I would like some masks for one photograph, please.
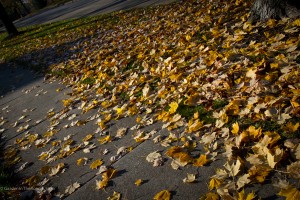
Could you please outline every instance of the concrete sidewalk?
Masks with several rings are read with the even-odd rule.
[[[68,19],[85,17],[88,16],[95,16],[101,14],[108,13],[121,10],[126,10],[130,9],[150,6],[170,3],[177,1],[175,0],[116,0],[74,0],[61,5],[43,10],[42,11],[27,17],[14,21],[15,26],[19,28],[21,27],[34,25],[55,22]],[[0,32],[6,31],[4,27],[0,27]]]
[[[53,187],[57,189],[60,194],[64,193],[66,188],[77,181],[81,186],[79,189],[70,195],[64,194],[67,199],[105,199],[110,196],[116,191],[122,193],[122,199],[152,199],[156,193],[166,189],[172,192],[173,199],[196,199],[207,192],[207,186],[210,176],[214,174],[216,168],[222,166],[223,162],[219,160],[206,167],[200,168],[191,166],[185,167],[180,170],[173,170],[170,165],[171,161],[164,155],[166,148],[152,142],[152,138],[158,135],[168,136],[169,132],[161,129],[162,123],[156,123],[139,129],[146,132],[157,130],[157,134],[148,140],[138,143],[133,139],[133,135],[136,130],[130,130],[136,123],[134,117],[111,121],[109,129],[105,132],[101,132],[94,135],[93,139],[89,141],[90,144],[94,143],[96,147],[89,153],[84,153],[82,149],[69,156],[59,159],[56,161],[48,163],[39,159],[40,153],[48,151],[52,148],[51,143],[59,140],[63,141],[69,136],[74,142],[73,147],[81,143],[83,139],[89,134],[95,133],[98,127],[96,124],[97,118],[93,120],[88,119],[98,113],[96,109],[82,115],[80,109],[75,108],[64,113],[69,117],[76,113],[76,118],[70,120],[66,119],[60,120],[59,124],[55,126],[58,131],[44,147],[38,148],[33,144],[30,146],[21,146],[15,142],[19,139],[24,139],[30,134],[37,134],[39,139],[43,139],[44,134],[51,131],[51,121],[47,116],[52,108],[55,113],[60,113],[64,108],[61,100],[68,98],[68,94],[70,89],[56,81],[52,82],[45,82],[41,77],[33,78],[36,76],[33,72],[22,69],[18,69],[10,70],[2,66],[1,74],[7,73],[16,78],[20,77],[19,72],[28,74],[23,78],[32,77],[31,82],[28,82],[18,88],[15,87],[13,92],[9,91],[0,99],[0,117],[4,118],[6,122],[1,128],[5,129],[3,136],[7,145],[11,145],[16,149],[23,149],[18,154],[23,160],[16,165],[19,167],[26,163],[26,167],[17,173],[22,177],[32,177],[38,175],[40,180],[49,179],[49,182],[42,186],[48,188]],[[90,169],[90,164],[97,159],[101,159],[105,166],[112,167],[117,170],[117,176],[112,179],[108,187],[104,190],[96,190],[96,180],[101,180],[101,175],[96,175],[98,170],[94,169]],[[44,166],[54,166],[60,163],[65,163],[65,172],[52,176],[48,174],[42,175],[38,173]],[[117,131],[121,127],[128,128],[126,135],[121,138],[105,144],[99,144],[98,139],[107,135],[115,136]],[[146,158],[148,154],[155,151],[162,153],[164,164],[158,167],[153,167],[151,163],[147,162]],[[182,182],[188,172],[197,175],[197,182],[189,184]],[[87,123],[83,125],[64,128],[65,125],[70,123],[76,120],[86,121]],[[123,152],[119,159],[112,160],[112,157],[117,155],[117,151],[123,146],[132,151]],[[84,157],[88,159],[87,165],[81,166],[77,166],[77,160]],[[135,185],[135,181],[142,178],[143,182],[139,187]],[[29,124],[28,129],[20,131],[20,127],[25,127]],[[0,84],[3,87],[12,88],[12,86]],[[102,154],[105,149],[108,153]],[[16,126],[13,125],[17,122]]]
[[[4,130],[2,137],[6,143],[6,147],[20,150],[17,155],[21,157],[21,161],[16,166],[19,176],[25,179],[31,177],[27,191],[22,191],[22,195],[28,195],[33,198],[31,190],[42,191],[54,189],[57,197],[68,199],[106,199],[116,192],[121,193],[122,199],[152,199],[159,191],[166,190],[171,192],[172,199],[197,199],[207,193],[209,180],[217,168],[222,168],[225,161],[221,156],[215,161],[204,167],[196,167],[188,165],[177,170],[172,169],[171,160],[165,154],[167,148],[154,143],[152,139],[159,135],[166,137],[171,133],[162,128],[162,124],[158,122],[141,128],[146,134],[154,130],[158,132],[145,141],[136,142],[133,136],[139,130],[131,130],[136,124],[134,116],[110,121],[108,130],[98,132],[97,119],[103,116],[95,109],[83,114],[78,103],[66,109],[61,100],[68,99],[71,89],[56,81],[46,81],[40,76],[31,71],[15,67],[1,66],[0,73],[4,77],[9,77],[8,82],[2,81],[1,86],[4,92],[0,100],[0,117],[6,121],[0,128]],[[91,164],[97,160],[101,160],[104,166],[117,170],[116,177],[112,178],[105,189],[96,189],[96,180],[101,180],[101,174],[97,174],[99,169],[90,169]],[[279,199],[270,184],[252,186],[251,191],[266,199]],[[156,151],[162,154],[163,166],[153,167],[152,163],[146,161],[146,157],[151,153]],[[183,179],[187,177],[187,173],[196,175],[196,181],[192,183],[184,183]],[[128,129],[123,137],[117,138],[117,131],[121,128]],[[98,140],[110,135],[113,141],[102,144]],[[85,158],[88,164],[78,166],[77,163],[79,158]],[[68,186],[75,183],[79,183],[74,193]],[[55,167],[63,163],[62,170],[55,171]],[[139,186],[134,184],[139,178],[143,183]],[[204,153],[203,147],[198,147],[197,152]],[[67,153],[78,147],[71,155]],[[93,134],[92,138],[86,139],[89,134]],[[47,152],[49,156],[43,156],[43,152]],[[89,154],[85,149],[91,147]],[[88,143],[84,145],[85,138]],[[57,160],[51,161],[52,157]],[[17,79],[19,84],[15,84]]]

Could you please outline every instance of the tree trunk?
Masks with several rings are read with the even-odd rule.
[[[253,5],[251,9],[249,20],[251,22],[255,22],[259,20],[264,21],[266,21],[271,18],[280,19],[286,17],[290,18],[294,18],[300,16],[300,9],[298,0],[256,0]]]
[[[0,1],[0,19],[3,23],[6,28],[7,31],[10,36],[14,36],[19,34],[17,33],[19,33],[10,19],[3,6]]]

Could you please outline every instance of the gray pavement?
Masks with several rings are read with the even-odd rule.
[[[157,134],[142,142],[136,142],[133,137],[137,130],[131,130],[136,124],[135,117],[129,117],[110,121],[108,130],[98,132],[97,120],[104,115],[97,109],[93,109],[83,115],[78,102],[68,108],[64,107],[62,101],[70,98],[71,89],[56,80],[44,80],[43,76],[27,69],[16,66],[9,66],[2,64],[0,68],[0,129],[2,133],[1,137],[7,147],[20,150],[17,155],[21,157],[21,161],[15,166],[19,170],[18,175],[22,178],[30,177],[39,178],[40,185],[27,188],[26,190],[50,190],[55,189],[56,197],[68,199],[106,199],[115,192],[121,193],[123,199],[153,199],[154,195],[163,190],[170,190],[172,199],[198,199],[208,192],[208,184],[211,176],[215,174],[216,168],[222,168],[225,161],[220,155],[217,160],[203,167],[195,167],[190,164],[175,171],[171,166],[171,159],[165,155],[166,148],[154,143],[152,139],[159,135],[166,137],[171,133],[162,128],[162,123],[157,122],[139,129],[146,133],[156,130]],[[75,1],[60,7],[52,9],[26,19],[16,22],[17,26],[23,26],[38,23],[52,22],[59,20],[96,14],[135,7],[170,2],[168,1],[137,1],[133,0],[121,1],[104,0],[100,1]],[[90,164],[99,159],[103,160],[103,166],[111,167],[117,170],[117,175],[110,181],[105,189],[96,189],[96,180],[101,180],[101,174],[97,175],[98,169],[91,169]],[[267,184],[252,186],[248,191],[253,191],[264,199],[281,199],[274,195],[279,191],[274,191],[271,182]],[[147,155],[155,151],[161,153],[164,162],[162,166],[154,167],[146,159]],[[54,168],[60,163],[64,163],[63,170],[53,175],[49,172],[41,173],[41,169]],[[81,185],[76,191],[70,194],[65,190],[71,185],[77,182]],[[196,175],[195,183],[183,183],[188,173]],[[120,128],[128,128],[125,136],[121,138],[114,137]],[[105,144],[100,144],[98,140],[110,135],[114,140]],[[78,166],[77,161],[81,158],[87,158],[87,164]],[[88,145],[84,144],[83,140],[89,133],[94,135],[88,142]],[[84,149],[92,144],[96,144],[89,153],[85,153]],[[117,152],[122,147],[127,149],[116,158]],[[144,180],[140,186],[135,186],[135,181],[139,179]],[[197,153],[205,153],[202,146],[197,149]],[[70,149],[79,147],[73,154],[69,155]],[[52,156],[41,159],[44,152]],[[27,138],[34,138],[30,143]],[[29,194],[24,189],[23,195]],[[25,168],[20,168],[23,164]]]
[[[93,16],[101,14],[108,13],[115,11],[124,10],[141,7],[171,3],[177,0],[73,0],[57,7],[52,7],[48,9],[42,10],[41,12],[25,17],[14,22],[15,26],[19,28],[20,27],[28,26],[32,25],[48,23],[69,19],[75,18],[79,18],[89,16]],[[0,32],[5,31],[4,27],[0,27]]]
[[[1,137],[7,147],[20,150],[16,156],[20,156],[21,160],[16,166],[16,170],[20,170],[17,174],[22,178],[34,177],[39,178],[39,182],[46,181],[38,186],[31,186],[21,193],[25,195],[32,195],[27,191],[36,190],[50,190],[55,189],[57,199],[106,199],[116,192],[121,193],[123,199],[153,199],[154,195],[163,190],[170,190],[172,199],[198,199],[208,192],[208,184],[211,176],[215,174],[216,168],[222,168],[225,161],[221,156],[215,161],[204,167],[197,167],[188,165],[177,170],[171,168],[171,159],[165,155],[166,148],[154,143],[152,139],[158,135],[166,138],[170,132],[162,128],[162,124],[158,122],[141,128],[146,133],[154,130],[158,132],[144,142],[136,142],[133,137],[137,130],[131,130],[136,124],[134,116],[111,121],[107,130],[96,133],[98,127],[97,120],[101,115],[97,108],[83,114],[80,105],[75,104],[67,110],[63,105],[62,100],[69,98],[71,89],[57,81],[45,81],[38,73],[17,67],[9,67],[2,64],[0,68],[1,79],[2,95],[0,99],[0,118],[6,122],[0,128],[4,130]],[[91,162],[101,158],[104,166],[111,167],[117,170],[117,175],[110,181],[105,189],[96,189],[96,180],[101,180],[101,174],[97,175],[98,169],[90,169]],[[264,199],[279,199],[270,183],[262,185],[254,185],[247,191],[253,191]],[[161,153],[164,162],[162,166],[154,167],[146,159],[147,155],[156,151]],[[109,135],[115,137],[118,129],[123,127],[128,129],[123,138],[116,138],[111,142],[100,144],[98,140]],[[41,175],[41,170],[51,166],[53,170],[60,163],[64,163],[63,171],[51,176],[51,171]],[[89,145],[95,144],[95,148],[91,149],[91,153],[84,153],[83,140],[89,134],[93,134],[93,138],[89,141]],[[196,183],[184,183],[183,180],[188,173],[196,175]],[[63,156],[63,149],[68,148],[68,143],[71,149],[81,146],[74,154]],[[57,150],[50,158],[49,162],[40,159],[43,152],[49,152]],[[76,191],[70,194],[65,190],[71,185],[77,182],[81,185]],[[111,160],[122,146],[131,150],[124,152],[116,159]],[[81,158],[87,158],[87,165],[78,166],[76,161]],[[38,137],[31,143],[22,143],[27,141],[30,134]],[[53,110],[58,117],[49,118],[49,110]],[[140,186],[135,186],[135,181],[139,179],[144,180]],[[84,122],[73,126],[69,124],[78,120]],[[200,153],[205,153],[201,146],[196,150]],[[23,169],[18,168],[27,163]],[[75,119],[68,119],[71,115]],[[28,128],[20,129],[28,125]],[[50,160],[56,156],[56,160]]]
[[[148,132],[155,130],[158,132],[151,138],[143,142],[137,143],[132,136],[137,130],[129,130],[136,124],[135,117],[129,117],[111,121],[109,128],[105,134],[109,134],[115,136],[118,129],[122,127],[128,128],[126,135],[109,143],[100,145],[97,139],[101,138],[103,133],[98,134],[94,134],[94,138],[88,142],[96,144],[96,148],[89,153],[84,153],[82,149],[69,156],[48,163],[39,159],[40,153],[48,151],[52,148],[51,142],[58,141],[64,141],[65,137],[69,136],[75,143],[70,147],[74,147],[78,144],[82,143],[82,139],[87,135],[95,132],[98,127],[96,124],[97,119],[89,121],[86,119],[98,113],[96,109],[82,115],[77,115],[74,120],[78,119],[89,122],[83,125],[66,128],[63,127],[71,122],[67,119],[60,120],[56,128],[58,131],[44,147],[37,148],[33,143],[30,148],[21,150],[18,155],[22,157],[22,161],[16,165],[19,167],[26,162],[29,165],[23,169],[18,173],[20,177],[31,177],[37,175],[42,179],[49,178],[49,182],[42,186],[48,188],[53,187],[57,189],[59,193],[63,194],[68,186],[76,182],[80,183],[81,187],[71,195],[65,194],[63,198],[70,199],[105,199],[112,195],[114,191],[122,193],[122,199],[152,199],[157,192],[167,189],[171,191],[173,199],[197,199],[208,191],[207,184],[211,175],[215,174],[215,168],[223,166],[223,161],[219,160],[201,169],[190,165],[179,170],[172,169],[170,164],[171,160],[164,155],[166,148],[158,144],[154,144],[152,140],[156,135],[168,136],[169,132],[161,128],[162,124],[157,122],[153,124],[139,129]],[[20,149],[20,145],[15,143],[19,139],[26,138],[28,134],[37,134],[39,139],[42,139],[44,134],[48,132],[51,125],[51,119],[47,118],[48,112],[51,108],[56,113],[60,113],[64,108],[61,100],[68,98],[68,94],[70,89],[56,81],[46,81],[38,75],[31,71],[25,69],[15,68],[10,68],[4,65],[0,67],[2,76],[7,75],[11,81],[6,84],[0,83],[6,92],[2,94],[0,101],[0,117],[4,118],[6,122],[1,128],[5,130],[2,136],[7,146],[11,145],[16,149]],[[115,168],[118,172],[116,177],[111,181],[106,189],[96,190],[96,180],[101,180],[101,175],[95,175],[99,171],[90,169],[90,164],[97,159],[101,159],[104,163],[103,165]],[[65,172],[52,176],[48,174],[40,176],[37,172],[43,167],[48,166],[54,166],[61,162],[65,164],[66,168]],[[147,162],[146,158],[148,154],[155,151],[160,152],[164,159],[164,165],[157,167],[153,167],[151,163]],[[189,184],[182,182],[188,172],[197,175],[197,182]],[[131,152],[123,153],[121,158],[112,161],[111,157],[117,155],[117,151],[121,147],[131,148]],[[88,164],[83,166],[77,166],[77,160],[83,157],[88,158]],[[70,109],[65,113],[69,116],[75,113],[82,113],[75,105],[74,109]],[[139,187],[134,184],[137,179],[143,179],[143,184]],[[25,126],[29,125],[27,130],[18,131],[21,126]],[[13,80],[17,80],[22,84],[16,87]],[[108,153],[103,155],[104,149],[108,149]],[[20,120],[21,116],[26,116],[25,118]],[[15,121],[19,121],[14,128]],[[21,75],[26,73],[26,77]]]

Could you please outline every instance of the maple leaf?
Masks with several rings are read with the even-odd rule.
[[[216,188],[220,188],[219,187],[222,183],[223,181],[216,178],[212,178],[209,183],[209,190],[213,190],[214,188],[218,189]]]
[[[171,198],[171,193],[167,190],[163,190],[161,191],[154,196],[153,199],[154,200],[170,200]]]
[[[203,126],[203,122],[198,119],[194,120],[196,121],[190,121],[188,127],[188,133],[196,132],[196,131],[200,130]]]
[[[230,171],[229,172],[229,175],[233,177],[237,175],[239,173],[241,165],[241,163],[238,159],[234,165],[234,163],[231,165],[227,162],[224,166],[226,170]]]
[[[240,176],[237,181],[238,190],[245,186],[246,184],[250,183],[251,180],[249,179],[250,175],[249,174],[245,174],[241,176]]]
[[[111,196],[106,199],[111,200],[120,200],[121,198],[121,193],[116,192],[114,191],[112,196]]]
[[[251,200],[255,199],[255,194],[252,192],[248,194],[245,196],[245,192],[243,189],[242,191],[238,193],[238,200]]]
[[[153,163],[154,168],[155,166],[159,166],[163,164],[163,159],[160,153],[156,153],[158,152],[156,151],[154,152],[153,152],[147,155],[146,160],[149,162]]]
[[[103,161],[99,159],[97,160],[95,160],[95,161],[91,163],[90,168],[92,169],[96,169],[103,164]]]
[[[115,138],[116,137],[117,138],[121,138],[126,134],[127,130],[127,128],[119,128],[117,131]]]
[[[112,141],[112,137],[109,135],[107,136],[106,136],[102,138],[98,139],[99,143],[101,144],[105,144]]]
[[[239,126],[238,122],[234,123],[233,123],[231,132],[236,135],[238,134],[239,130]]]
[[[205,154],[201,154],[200,157],[194,160],[193,165],[199,167],[203,166],[209,162],[209,161],[206,156]]]
[[[220,198],[218,194],[211,192],[207,193],[205,196],[205,200],[219,200]]]
[[[38,176],[32,176],[28,178],[24,181],[25,183],[26,184],[31,187],[35,187],[39,182],[40,181],[40,177]]]
[[[300,191],[296,188],[290,185],[287,188],[281,189],[279,193],[278,194],[278,195],[286,197],[286,200],[293,200],[300,199]]]
[[[186,183],[194,183],[196,180],[196,176],[193,174],[191,174],[187,173],[187,177],[183,179],[183,182]]]
[[[85,158],[80,158],[77,160],[77,164],[78,166],[83,165],[85,165],[88,159],[89,158],[87,158],[83,157]]]
[[[65,189],[65,193],[67,194],[71,194],[75,192],[77,188],[78,189],[80,186],[81,185],[77,182],[74,183],[70,185]]]
[[[174,159],[178,162],[180,163],[180,165],[184,166],[188,164],[188,163],[192,161],[192,157],[186,152],[184,152],[182,148],[177,146],[172,146],[174,147],[169,148],[166,153],[166,155]]]
[[[65,164],[64,163],[60,163],[58,164],[54,167],[51,168],[51,174],[50,172],[49,176],[54,176],[58,174],[58,173],[62,171],[62,170],[65,166]]]
[[[100,190],[101,189],[105,188],[107,186],[108,182],[109,181],[105,179],[103,180],[96,180],[96,189]]]
[[[169,105],[170,109],[169,110],[170,115],[171,114],[175,113],[179,105],[177,105],[179,104],[175,102],[171,102]]]
[[[251,180],[253,176],[259,183],[263,183],[271,171],[271,168],[269,166],[259,165],[257,166],[253,166],[249,169],[248,173],[248,175],[249,173]]]

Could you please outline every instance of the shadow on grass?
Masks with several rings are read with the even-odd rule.
[[[100,20],[103,20],[108,19],[112,16],[106,15],[99,17],[87,18],[86,20],[78,19],[74,19],[62,21],[54,23],[45,24],[38,26],[33,26],[25,28],[20,30],[20,35],[16,37],[12,38],[7,35],[2,38],[2,41],[6,43],[5,46],[0,46],[0,49],[6,48],[22,44],[23,43],[27,43],[33,40],[44,37],[50,37],[54,35],[63,31],[73,31],[77,28],[92,24]],[[1,37],[0,40],[1,42]]]

